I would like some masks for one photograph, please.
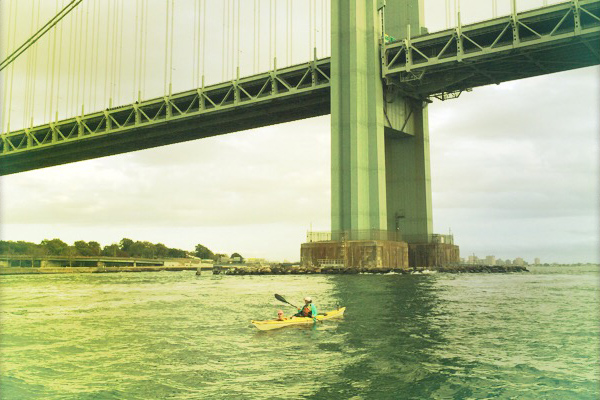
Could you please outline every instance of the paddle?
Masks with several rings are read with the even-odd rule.
[[[275,294],[275,298],[280,301],[288,304],[291,306],[292,306],[297,309],[300,309],[294,305],[290,303],[282,296],[278,294]],[[316,316],[313,316],[313,319],[315,323],[319,320],[316,319]],[[320,321],[321,323],[324,321]]]
[[[299,308],[289,302],[282,296],[278,294],[275,294],[275,298],[280,301],[288,304],[292,306],[297,309]]]

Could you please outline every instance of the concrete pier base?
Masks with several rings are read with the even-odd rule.
[[[458,264],[460,260],[459,246],[453,244],[443,243],[425,243],[421,244],[408,244],[409,256],[409,264],[411,268],[425,267],[429,268],[434,267],[444,267]]]
[[[324,267],[377,268],[408,269],[409,265],[409,251],[408,244],[405,242],[382,240],[351,240],[349,241],[328,241],[303,243],[301,246],[301,260],[303,265],[308,266]]]

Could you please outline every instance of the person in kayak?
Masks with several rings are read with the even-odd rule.
[[[305,305],[301,308],[303,309],[298,309],[299,313],[293,315],[296,317],[302,317],[315,318],[318,314],[316,306],[312,303],[312,298],[308,297],[305,297],[304,299]]]
[[[277,315],[277,319],[275,320],[282,321],[289,319],[285,317],[284,316],[284,312],[282,310],[278,310]]]

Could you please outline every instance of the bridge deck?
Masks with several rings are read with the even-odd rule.
[[[239,131],[326,114],[330,112],[330,59],[326,58],[286,68],[164,97],[84,115],[2,135],[0,146],[0,176],[29,170],[133,151]],[[470,88],[593,65],[600,64],[600,0],[577,0],[404,40],[382,46],[382,75],[388,85],[407,95],[423,99],[434,96],[444,100]]]
[[[430,34],[391,43],[384,46],[382,61],[382,73],[388,82],[407,94],[421,98],[433,96],[443,99],[454,93],[475,87],[600,64],[600,0],[578,0],[554,5]]]

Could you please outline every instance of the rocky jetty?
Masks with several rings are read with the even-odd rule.
[[[394,272],[399,273],[409,273],[409,270],[386,268],[372,268],[364,267],[360,268],[350,267],[330,267],[306,266],[298,265],[286,266],[275,264],[274,265],[254,267],[255,266],[240,266],[228,269],[224,273],[228,275],[283,275],[287,274],[292,275],[317,274],[348,274],[371,273],[381,274]]]
[[[374,267],[326,267],[295,265],[289,265],[274,264],[270,265],[252,265],[234,266],[217,272],[229,275],[294,275],[317,274],[384,274],[391,273],[408,274],[428,271],[432,271],[448,273],[498,273],[527,272],[527,268],[520,266],[496,266],[474,265],[464,265],[440,267],[417,268],[405,269],[398,269]]]
[[[455,265],[457,266],[434,267],[428,269],[433,270],[438,272],[455,273],[501,273],[524,272],[528,272],[528,269],[524,266],[483,265]]]

